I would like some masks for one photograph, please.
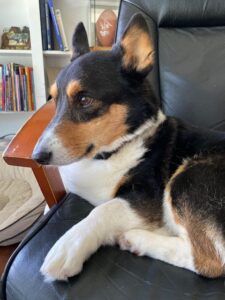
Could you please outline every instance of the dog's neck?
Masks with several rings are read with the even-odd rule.
[[[117,152],[126,144],[141,136],[144,138],[142,139],[148,138],[154,135],[156,131],[160,124],[161,124],[166,120],[166,116],[163,114],[161,110],[159,110],[156,116],[155,116],[148,120],[132,133],[126,135],[120,138],[115,141],[110,145],[102,147],[99,153],[93,158],[96,159],[105,160],[110,158],[111,156]]]
[[[151,119],[146,122],[133,133],[128,135],[109,146],[104,148],[102,152],[102,157],[91,159],[83,159],[70,165],[64,167],[60,167],[60,172],[65,186],[68,191],[75,193],[87,200],[91,203],[96,206],[105,202],[113,198],[115,188],[118,184],[123,176],[129,172],[133,168],[137,166],[143,156],[148,150],[145,145],[146,140],[153,136],[161,124],[166,120],[166,117],[160,110],[156,117]]]

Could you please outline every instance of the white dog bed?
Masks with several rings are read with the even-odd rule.
[[[45,203],[43,195],[32,172],[29,168],[16,167],[7,165],[2,158],[2,152],[6,142],[0,141],[0,246],[13,244],[21,241],[24,236],[29,229],[38,219],[43,213],[45,207]]]

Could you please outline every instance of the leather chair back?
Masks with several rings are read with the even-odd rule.
[[[120,38],[131,16],[136,13],[142,13],[148,23],[156,51],[155,65],[153,70],[149,77],[156,95],[159,97],[162,107],[166,114],[178,117],[194,125],[202,127],[220,130],[225,130],[225,0],[197,0],[193,1],[187,0],[122,0],[120,6],[120,13],[118,19],[117,40]]]

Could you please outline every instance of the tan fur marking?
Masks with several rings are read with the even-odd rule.
[[[180,225],[181,223],[181,222],[180,218],[175,209],[173,209],[171,193],[171,189],[174,181],[177,176],[186,170],[187,162],[188,161],[184,161],[183,164],[180,165],[173,174],[170,179],[166,185],[165,190],[166,195],[167,195],[165,199],[169,204],[171,206],[174,219],[175,223]]]
[[[81,86],[79,82],[80,81],[72,80],[74,81],[70,81],[66,88],[66,92],[68,97],[71,98],[75,96],[78,92],[82,90]]]
[[[137,27],[132,27],[129,31],[125,36],[121,42],[121,45],[125,52],[124,55],[123,59],[123,63],[124,67],[128,67],[131,66],[137,70],[138,71],[140,71],[144,69],[150,65],[153,64],[153,46],[148,34]]]
[[[56,134],[59,138],[63,145],[68,151],[68,155],[79,158],[83,156],[86,151],[87,147],[92,143],[95,147],[89,156],[94,157],[100,147],[111,144],[114,141],[120,137],[126,134],[127,130],[127,126],[125,123],[127,115],[127,106],[117,104],[113,104],[106,113],[102,116],[94,119],[88,122],[76,123],[71,122],[73,121],[64,120],[57,126],[55,130]]]
[[[167,196],[165,201],[168,201],[171,206],[174,218],[174,220],[177,224],[181,225],[187,230],[189,238],[191,242],[194,260],[195,267],[198,273],[204,276],[213,278],[218,277],[224,274],[225,270],[223,263],[212,241],[208,236],[215,236],[215,234],[211,235],[209,231],[209,227],[200,220],[198,215],[195,215],[186,205],[183,199],[182,216],[172,204],[171,189],[174,182],[177,176],[185,171],[189,161],[185,161],[175,172],[168,183],[166,187]],[[182,201],[180,198],[179,202],[181,203]]]
[[[184,161],[183,164],[180,165],[173,174],[170,179],[165,188],[165,191],[168,192],[169,195],[171,191],[171,187],[174,181],[174,180],[177,176],[185,171],[187,167],[188,162],[186,161]]]
[[[181,220],[177,212],[173,207],[172,202],[172,197],[169,189],[171,188],[169,187],[168,186],[167,193],[167,198],[166,196],[165,201],[167,201],[171,207],[173,215],[174,220],[176,224],[181,225],[183,225]]]
[[[207,234],[208,230],[207,226],[201,222],[197,220],[196,221],[197,217],[192,215],[188,221],[186,226],[187,228],[192,245],[195,267],[196,269],[201,275],[213,278],[219,277],[219,276],[223,275],[225,270],[223,264],[222,260],[218,254],[213,243]]]
[[[56,82],[54,82],[50,87],[49,89],[49,93],[53,99],[56,99],[58,96],[58,90]]]

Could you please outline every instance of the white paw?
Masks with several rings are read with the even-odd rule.
[[[139,233],[138,230],[131,230],[124,233],[119,236],[118,240],[117,240],[121,250],[125,250],[130,251],[130,252],[139,256],[141,256],[145,255],[145,245],[146,241],[141,238],[138,234]]]
[[[40,270],[45,277],[45,281],[62,280],[67,280],[68,278],[77,274],[82,270],[83,264],[92,252],[93,245],[94,241],[93,237],[87,235],[87,229],[85,233],[83,229],[79,224],[72,228],[61,237],[55,244],[48,253]]]

